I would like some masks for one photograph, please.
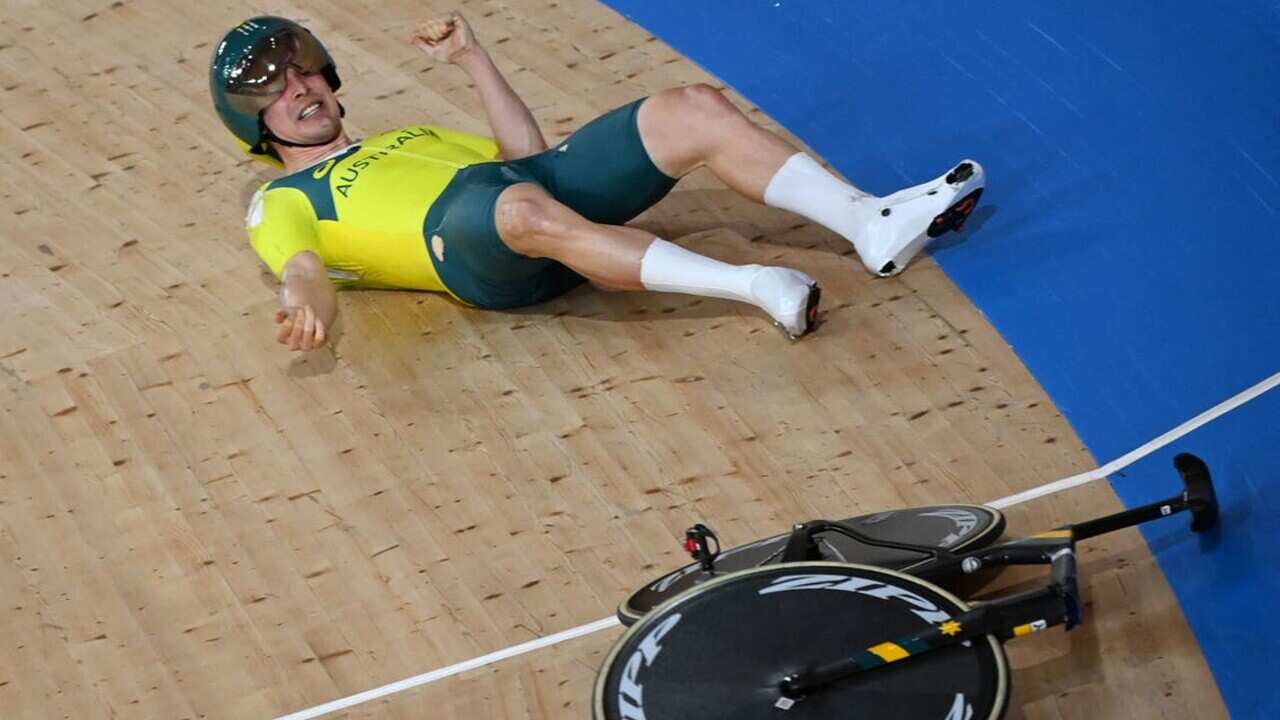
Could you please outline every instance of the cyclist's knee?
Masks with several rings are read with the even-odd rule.
[[[534,256],[547,256],[549,247],[564,232],[559,204],[542,189],[532,184],[513,185],[501,194],[495,209],[495,223],[500,236],[507,245],[517,252]]]
[[[656,97],[661,99],[647,118],[648,126],[657,131],[658,139],[649,139],[646,145],[652,152],[656,149],[648,143],[663,144],[657,151],[667,160],[668,167],[659,166],[662,170],[675,169],[678,176],[698,162],[702,161],[744,121],[745,117],[732,102],[717,89],[705,83],[697,83],[667,90]],[[642,132],[647,125],[642,121]]]
[[[689,110],[703,116],[714,119],[737,115],[738,111],[735,105],[717,89],[705,83],[697,83],[679,88],[682,102]]]

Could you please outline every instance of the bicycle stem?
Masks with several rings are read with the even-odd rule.
[[[1080,541],[1186,511],[1196,511],[1195,501],[1184,494],[1100,518],[1066,526],[1024,538],[1003,543],[962,556],[942,552],[932,560],[914,570],[913,574],[926,579],[949,575],[957,564],[964,573],[972,573],[983,567],[1050,563],[1055,553]]]
[[[1191,509],[1186,493],[1146,505],[1092,520],[1068,526],[1078,541],[1140,524],[1155,519],[1168,516]]]

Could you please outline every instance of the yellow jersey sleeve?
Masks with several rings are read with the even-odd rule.
[[[314,209],[304,193],[292,188],[269,188],[265,185],[257,191],[251,203],[246,222],[252,247],[277,278],[281,278],[284,266],[298,252],[311,251],[323,257]]]

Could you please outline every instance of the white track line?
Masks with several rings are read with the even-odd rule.
[[[620,625],[616,617],[608,617],[551,635],[497,651],[453,665],[388,684],[374,689],[281,717],[275,720],[309,720],[510,658]],[[988,503],[991,507],[1006,508],[1101,479],[1127,466],[1280,385],[1280,371],[1260,383],[1217,405],[1124,455],[1092,471],[1072,476]]]
[[[308,720],[432,682],[503,660],[619,625],[619,621],[614,617],[609,617],[548,636],[540,638],[443,668],[408,678],[367,691],[282,717],[276,720]]]
[[[1276,373],[1265,380],[1202,413],[1135,449],[1094,470],[1072,476],[988,503],[992,507],[1005,508],[1101,479],[1131,464],[1263,394],[1280,384],[1280,373]]]

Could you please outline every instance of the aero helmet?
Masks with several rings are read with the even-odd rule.
[[[259,16],[247,20],[228,32],[214,49],[210,67],[210,92],[219,117],[245,150],[257,159],[281,166],[280,159],[267,140],[296,145],[273,136],[262,120],[262,112],[283,93],[286,85],[286,69],[291,65],[309,73],[320,72],[332,90],[337,91],[341,84],[334,62],[326,49],[311,32],[291,20],[272,16]]]

